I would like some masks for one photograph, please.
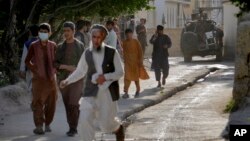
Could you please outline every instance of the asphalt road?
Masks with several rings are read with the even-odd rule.
[[[182,58],[176,58],[170,58],[170,75],[167,80],[166,87],[159,91],[164,92],[169,86],[173,87],[179,83],[184,83],[187,81],[184,77],[188,76],[191,77],[194,73],[199,72],[200,69],[214,67],[220,68],[222,72],[211,75],[211,76],[222,75],[217,77],[209,77],[203,82],[199,83],[188,89],[166,100],[160,104],[147,109],[135,116],[131,116],[134,123],[129,126],[126,133],[126,140],[139,140],[144,141],[157,139],[162,140],[166,139],[186,141],[182,139],[188,139],[193,136],[197,138],[191,138],[195,141],[199,137],[203,137],[206,138],[205,134],[198,132],[191,132],[197,129],[203,129],[199,126],[212,130],[204,131],[207,132],[215,133],[219,135],[219,131],[222,131],[224,126],[227,121],[227,115],[222,113],[222,111],[231,96],[233,67],[233,62],[226,62],[216,63],[211,57],[205,58],[194,58],[194,62],[190,63],[184,63]],[[59,97],[57,108],[54,120],[51,126],[53,131],[50,133],[43,136],[37,136],[32,133],[34,127],[33,122],[31,110],[22,111],[17,114],[6,115],[0,126],[0,141],[79,141],[79,135],[72,138],[67,137],[65,133],[68,129],[66,120],[64,107]],[[131,108],[136,108],[140,104],[151,99],[144,99],[159,92],[155,88],[157,84],[154,79],[154,73],[149,70],[150,80],[141,82],[142,90],[142,96],[137,99],[133,99],[133,94],[135,90],[135,86],[131,85],[130,93],[132,99],[119,101],[119,107],[122,112],[121,113]],[[97,133],[97,140],[114,141],[114,135],[103,134]],[[146,60],[145,64],[148,69],[150,68],[150,60]],[[214,124],[221,125],[216,129],[207,127],[213,127]],[[121,79],[121,91],[123,86]],[[211,139],[218,139],[217,135],[216,137]],[[172,123],[181,123],[179,124],[171,124]],[[150,110],[156,108],[155,110]]]
[[[220,135],[227,123],[229,115],[223,112],[224,109],[227,103],[230,99],[232,94],[233,78],[234,73],[233,68],[224,68],[226,69],[219,70],[211,74],[204,79],[201,79],[198,83],[191,87],[177,94],[161,103],[146,109],[143,111],[130,117],[132,123],[127,129],[126,133],[127,137],[134,140],[147,141],[219,141],[223,140]]]

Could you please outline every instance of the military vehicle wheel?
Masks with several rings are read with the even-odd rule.
[[[216,57],[216,61],[221,62],[222,60],[223,54],[223,50],[221,49],[217,52]]]
[[[184,62],[191,62],[192,60],[192,56],[190,55],[184,55]]]

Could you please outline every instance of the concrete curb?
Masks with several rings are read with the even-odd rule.
[[[212,68],[208,68],[203,70],[192,76],[188,76],[187,78],[187,82],[184,84],[180,84],[179,86],[173,87],[169,89],[162,94],[157,94],[147,102],[142,105],[138,106],[137,107],[122,113],[122,115],[120,117],[123,122],[125,120],[132,115],[141,111],[149,107],[160,103],[170,97],[186,89],[187,88],[196,84],[198,80],[204,78],[212,72],[213,72],[219,69],[214,67]]]

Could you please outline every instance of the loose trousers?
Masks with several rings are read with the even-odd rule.
[[[79,117],[80,112],[79,107],[79,101],[81,97],[82,93],[83,83],[83,79],[82,79],[78,81],[74,83],[73,83],[62,89],[60,89],[62,96],[65,107],[67,120],[68,124],[70,129],[77,129]]]
[[[129,86],[130,88],[131,80],[125,79],[124,79],[124,92],[128,92]],[[136,92],[140,92],[140,86],[139,79],[138,81],[134,81],[136,86]]]
[[[91,141],[95,140],[95,132],[98,128],[103,132],[110,133],[115,131],[119,129],[120,125],[120,123],[117,117],[117,109],[118,109],[116,101],[112,101],[111,95],[108,89],[99,89],[98,93],[96,97],[82,97],[80,100],[80,112],[81,110],[80,117],[80,133],[82,141]]]
[[[32,106],[34,122],[36,127],[42,127],[44,124],[45,122],[45,125],[50,125],[53,120],[56,107],[57,94],[56,85],[56,81],[55,79],[51,80],[46,80],[40,79],[36,77],[33,77],[32,82],[32,92],[33,96],[32,99],[32,103],[31,108]]]
[[[156,81],[160,81],[161,79],[161,71],[163,75],[163,79],[166,79],[168,77],[169,73],[169,63],[167,58],[164,62],[162,59],[162,62],[158,62],[154,64],[157,64],[153,66],[155,74]]]

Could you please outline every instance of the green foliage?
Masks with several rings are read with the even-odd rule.
[[[103,17],[118,16],[122,14],[131,14],[135,12],[144,8],[148,9],[152,8],[147,4],[149,4],[149,0],[70,0],[72,1],[65,0],[61,0],[59,4],[57,1],[59,0],[52,0],[45,8],[43,12],[44,12],[44,16],[54,16],[61,19],[63,18],[70,19],[81,16],[88,17],[98,16]]]
[[[225,109],[224,110],[225,113],[230,113],[236,111],[238,109],[238,105],[234,99],[231,99],[228,104],[227,104]]]
[[[22,48],[24,41],[27,40],[27,27],[32,24],[37,24],[41,22],[47,22],[52,25],[53,34],[51,38],[56,41],[60,37],[59,33],[63,22],[67,20],[71,20],[73,21],[77,20],[81,17],[92,19],[94,17],[99,17],[103,19],[107,17],[117,17],[121,15],[132,14],[137,11],[144,9],[150,9],[149,2],[151,0],[25,0],[25,2],[22,0],[0,0],[0,59],[2,60],[2,64],[0,64],[0,67],[4,66],[4,77],[7,75],[8,79],[4,78],[0,80],[5,80],[11,83],[15,83],[15,77],[14,72],[17,68],[18,62],[20,57],[17,55],[22,55],[15,49],[19,46]],[[13,3],[12,7],[9,5]]]
[[[237,13],[237,17],[239,17],[243,15],[245,13],[249,12],[250,10],[250,1],[248,0],[230,0],[235,6],[239,7],[240,11],[241,12]]]

